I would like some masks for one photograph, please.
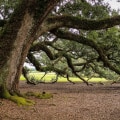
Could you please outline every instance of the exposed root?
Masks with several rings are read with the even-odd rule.
[[[22,97],[16,96],[11,96],[9,99],[14,102],[18,104],[18,105],[29,106],[34,105],[36,103],[34,102],[33,101]]]
[[[2,93],[2,98],[4,98],[12,101],[18,104],[18,105],[29,106],[30,106],[35,104],[36,103],[31,100],[29,100],[23,97],[20,97],[16,95],[12,95],[7,91],[9,90],[4,89],[4,91]]]
[[[20,96],[16,94],[11,95],[9,91],[3,86],[3,88],[1,92],[1,97],[12,101],[16,103],[18,104],[16,105],[22,106],[20,105],[25,106],[30,106],[35,104],[35,102],[33,102],[33,101],[26,98],[25,97],[27,96],[33,96],[40,99],[49,99],[53,97],[54,96],[50,93],[43,92],[41,93],[28,92],[24,95]],[[24,97],[21,96],[26,96]]]

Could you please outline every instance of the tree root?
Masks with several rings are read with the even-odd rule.
[[[21,97],[17,95],[12,95],[8,92],[9,91],[5,89],[3,93],[2,91],[2,98],[4,98],[12,101],[16,103],[18,104],[16,105],[22,106],[20,105],[25,106],[30,106],[35,104],[36,103],[31,100],[27,99],[23,97]]]
[[[18,105],[29,106],[36,104],[31,100],[21,97],[17,96],[11,96],[9,99],[14,102],[18,104]]]
[[[16,103],[18,104],[16,105],[23,106],[30,106],[35,104],[35,102],[32,102],[34,101],[28,99],[27,97],[32,96],[36,97],[34,98],[45,99],[49,99],[53,97],[54,96],[50,93],[43,92],[41,93],[28,92],[25,94],[24,95],[14,94],[13,95],[11,94],[10,93],[7,89],[6,90],[4,86],[1,93],[1,96],[2,98],[10,100]]]

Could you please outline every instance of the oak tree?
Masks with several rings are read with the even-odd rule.
[[[100,39],[97,41],[93,40],[92,37],[87,37],[91,34],[87,34],[88,31],[102,30],[106,30],[120,24],[120,15],[108,16],[98,19],[90,13],[84,11],[86,15],[89,15],[89,18],[82,17],[81,13],[83,8],[81,7],[78,12],[80,15],[74,13],[70,14],[62,13],[62,10],[64,11],[64,7],[60,12],[60,7],[64,5],[68,5],[68,8],[71,9],[70,6],[74,4],[74,9],[83,3],[87,5],[87,9],[92,8],[96,6],[97,2],[93,3],[87,1],[87,0],[83,1],[83,0],[78,1],[68,0],[66,1],[64,0],[60,2],[60,0],[41,0],[43,1],[37,0],[19,0],[14,10],[9,9],[10,17],[0,20],[1,31],[0,32],[0,95],[2,98],[6,98],[16,102],[20,104],[33,104],[33,102],[20,97],[21,95],[19,91],[19,80],[26,57],[28,57],[29,61],[35,66],[37,70],[42,71],[53,71],[61,75],[66,75],[69,81],[69,74],[66,68],[62,69],[58,69],[58,68],[53,66],[60,60],[66,62],[68,67],[72,73],[81,79],[87,84],[89,83],[81,77],[78,73],[88,67],[92,68],[95,72],[99,71],[95,69],[96,63],[102,62],[103,67],[108,68],[118,74],[120,74],[120,67],[116,64],[120,61],[112,58],[117,54],[111,54],[111,50],[107,53],[108,49],[106,44],[105,46],[99,44]],[[89,56],[94,55],[94,59],[84,58],[84,61],[77,62],[73,62],[79,55],[79,59],[82,54],[79,50],[79,48],[77,52],[68,52],[74,48],[64,49],[64,46],[57,47],[53,44],[58,41],[58,37],[64,41],[68,40],[80,44],[84,46],[89,46],[90,50]],[[49,66],[43,67],[33,54],[34,51],[38,51],[40,50],[44,51],[52,62]],[[43,41],[39,38],[46,34],[55,35],[55,39],[52,39],[52,41]],[[79,31],[82,30],[81,34],[73,32],[73,28]],[[4,7],[0,11],[4,13]],[[51,10],[55,7],[56,12]],[[61,43],[57,42],[58,46]],[[83,31],[87,31],[84,34]],[[13,12],[11,14],[10,10]],[[96,54],[93,53],[97,53],[97,57]],[[56,4],[59,3],[59,5]],[[67,41],[66,44],[67,46]]]

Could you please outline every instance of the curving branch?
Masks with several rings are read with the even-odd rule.
[[[117,66],[113,66],[109,61],[106,55],[105,54],[105,53],[99,45],[92,40],[79,35],[74,34],[70,32],[65,32],[61,30],[52,30],[51,32],[57,36],[57,37],[67,40],[69,40],[77,42],[91,47],[95,49],[99,55],[100,56],[100,60],[104,63],[104,66],[109,68],[110,70],[114,71],[118,74],[120,75],[120,70]]]
[[[35,66],[36,70],[41,71],[39,72],[43,71],[41,72],[51,71],[55,72],[57,75],[55,80],[51,82],[53,83],[57,82],[58,78],[58,75],[62,76],[66,75],[67,80],[72,83],[74,84],[74,81],[73,83],[70,79],[69,81],[69,76],[67,72],[63,69],[63,70],[53,67],[55,66],[49,67],[42,67],[35,57],[34,57],[32,53],[29,53],[28,56],[28,58],[33,65]],[[36,83],[29,81],[29,80],[26,74],[26,72],[23,68],[23,74],[25,77],[26,79],[27,77],[27,82],[28,82],[35,85]],[[37,84],[40,83],[42,83],[38,81]],[[44,76],[43,75],[43,77],[44,77]]]
[[[30,51],[40,51],[40,50],[44,51],[51,60],[54,60],[55,58],[50,50],[46,45],[41,42],[39,43],[38,43],[34,45],[31,46]]]
[[[69,79],[69,75],[66,70],[63,69],[63,70],[53,67],[55,66],[48,67],[50,66],[46,67],[42,67],[35,57],[34,57],[32,53],[29,53],[28,56],[28,58],[32,64],[36,67],[36,70],[40,71],[44,71],[45,73],[46,69],[48,71],[52,71],[56,73],[58,74],[56,75],[61,75],[62,76],[66,75],[67,80],[72,83],[74,84],[74,82],[73,82]],[[81,76],[76,73],[79,72],[74,69],[74,65],[73,65],[71,57],[67,55],[67,54],[63,52],[62,55],[62,57],[65,57],[67,61],[68,66],[71,70],[73,74],[82,80],[82,81],[88,85],[90,85],[88,83],[84,78],[80,77]],[[41,46],[41,44],[36,44],[35,46],[31,48],[31,51],[36,50],[36,47],[38,51],[39,50],[43,50],[45,53],[46,51],[46,53],[49,58],[50,58],[50,60],[52,55],[52,58],[56,58],[57,60],[57,58],[53,56],[61,57],[61,54],[57,53],[59,54],[53,55],[50,50],[50,49],[47,48],[47,49],[47,53],[46,50],[46,49],[40,49],[43,47],[38,47],[40,45]],[[51,56],[49,55],[48,52],[49,51],[51,55]],[[45,45],[44,47],[46,47]],[[56,80],[57,82],[57,79]]]
[[[74,82],[69,79],[69,75],[67,73],[66,77],[68,82],[73,83],[71,84],[75,84],[75,82]]]
[[[31,84],[36,85],[36,83],[34,83],[34,82],[29,80],[28,74],[28,70],[24,67],[23,66],[22,73],[23,75],[26,80],[27,84]]]
[[[67,62],[69,68],[71,68],[72,73],[77,77],[82,80],[82,81],[88,85],[89,85],[88,81],[87,81],[78,74],[76,73],[79,71],[76,71],[73,65],[71,58],[66,54],[62,55],[66,58]],[[68,81],[69,81],[68,75],[67,77]]]
[[[63,27],[73,28],[87,30],[98,30],[105,29],[113,27],[117,25],[120,25],[120,15],[104,19],[100,20],[93,20],[85,19],[78,17],[66,15],[63,15],[59,16],[55,16],[49,17],[46,21],[46,25],[50,26],[49,27],[49,29],[51,29]]]
[[[56,78],[54,79],[52,79],[52,83],[56,83],[58,80],[59,74],[56,74]]]
[[[59,52],[55,54],[53,54],[49,48],[48,49],[47,45],[44,44],[46,43],[42,44],[42,42],[39,43],[36,44],[31,47],[30,51],[35,51],[35,50],[39,51],[41,50],[45,52],[46,54],[50,59],[51,60],[59,60],[60,62],[62,56],[63,59],[63,57],[65,58],[68,65],[68,68],[70,68],[72,73],[77,77],[81,79],[82,81],[88,85],[88,83],[84,78],[80,77],[81,76],[76,73],[83,71],[85,68],[87,63],[88,65],[92,60],[87,61],[87,62],[75,64],[72,62],[72,58],[75,59],[66,53],[68,52],[57,51]],[[53,66],[51,67],[52,68],[46,67],[47,71],[48,69],[49,68],[49,71],[53,71],[60,75],[65,75],[66,73],[66,77],[69,82],[71,81],[72,84],[72,81],[70,80],[69,79],[68,73],[66,71],[57,69]],[[35,58],[32,54],[31,52],[28,56],[28,57],[33,64],[33,65],[37,67],[36,68],[39,72],[41,70],[42,72],[42,67],[40,65],[37,64],[39,64],[37,60],[35,60]],[[76,66],[84,66],[79,70],[75,70],[74,66],[75,67]],[[38,66],[40,67],[39,69]],[[60,59],[58,59],[59,57]],[[55,63],[56,65],[56,62]]]

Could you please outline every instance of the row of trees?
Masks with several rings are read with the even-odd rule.
[[[18,102],[20,98],[19,85],[19,80],[25,60],[35,66],[36,70],[45,72],[52,71],[59,75],[66,76],[69,81],[69,76],[73,75],[83,80],[88,85],[88,81],[84,80],[84,76],[90,77],[94,77],[98,76],[103,77],[110,79],[114,76],[114,80],[115,79],[119,78],[120,71],[119,60],[120,55],[119,38],[120,34],[119,31],[120,17],[116,11],[111,9],[108,4],[106,4],[101,0],[96,1],[78,0],[62,0],[64,1],[56,0],[45,0],[41,1],[37,0],[18,0],[16,1],[2,0],[0,4],[0,11],[1,17],[0,24],[1,28],[0,35],[0,93],[1,97],[9,99]],[[24,99],[25,103],[29,102]],[[18,98],[13,94],[18,95]],[[24,70],[23,68],[23,73],[25,73]],[[30,105],[32,103],[29,101]]]

